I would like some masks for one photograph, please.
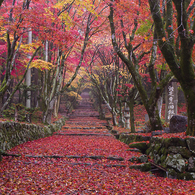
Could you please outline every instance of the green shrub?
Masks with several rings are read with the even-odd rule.
[[[37,121],[42,119],[42,112],[38,109],[40,108],[28,108],[21,104],[11,104],[11,106],[7,109],[3,111],[3,117],[11,119],[16,119],[14,118],[15,116],[15,112],[17,109],[18,113],[18,118],[17,116],[18,121],[24,122],[27,121],[27,116],[30,116],[31,119]]]

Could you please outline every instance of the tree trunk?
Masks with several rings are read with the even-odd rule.
[[[103,111],[102,104],[102,100],[99,94],[98,96],[98,101],[99,105],[98,108],[99,106],[98,112],[99,110],[99,117],[101,120],[105,119],[105,113]]]
[[[160,117],[159,118],[158,110],[154,109],[152,109],[152,110],[148,112],[149,119],[150,123],[150,127],[151,131],[162,130],[163,128]]]
[[[27,71],[26,76],[26,81],[27,89],[30,87],[31,87],[31,69],[30,67]],[[26,94],[27,94],[26,99],[26,106],[27,108],[31,108],[31,90],[27,90]],[[31,44],[32,42],[32,32],[29,28],[28,37],[28,44]],[[31,121],[31,116],[28,112],[26,115],[26,121],[30,123]],[[28,55],[29,60],[32,58],[30,57],[32,56]]]
[[[14,119],[17,123],[18,120],[18,111],[19,107],[17,106],[15,108]]]
[[[118,126],[124,128],[125,126],[125,121],[122,111],[122,103],[120,99],[119,101],[120,111],[119,115],[120,115],[119,120],[118,124],[119,122]]]
[[[113,110],[112,115],[113,126],[117,126],[117,123],[116,112],[114,112]]]
[[[188,88],[185,88],[184,92],[186,100],[187,109],[188,123],[187,130],[186,134],[191,136],[195,136],[195,92],[192,87]]]
[[[3,105],[3,96],[0,96],[0,109]]]
[[[188,125],[186,134],[191,136],[195,136],[195,102],[194,99],[191,103],[193,104],[188,104],[187,108],[188,118]]]
[[[56,100],[55,99],[54,110],[54,117],[56,117],[57,119],[58,115],[60,103],[60,99],[61,97],[59,94]]]
[[[32,68],[33,74],[32,72],[33,78],[32,76],[33,83],[31,84],[37,87],[40,86],[38,85],[39,81],[38,71],[40,71],[35,68]],[[38,103],[38,97],[39,89],[37,88],[37,90],[34,90],[31,96],[32,96],[33,100],[32,103],[33,103],[32,107],[37,107]]]
[[[51,124],[52,113],[54,108],[55,99],[54,98],[51,102],[50,100],[49,106],[47,106],[47,108],[45,112],[43,114],[43,123],[47,124]]]
[[[125,121],[123,116],[121,112],[119,119],[119,120],[118,124],[119,122],[118,126],[124,128],[125,126]]]
[[[134,95],[132,99],[131,97],[130,100],[128,103],[130,115],[130,121],[131,129],[131,133],[135,133],[135,129],[134,120],[135,122],[134,113]]]
[[[26,74],[26,83],[28,89],[31,85],[31,69],[29,68]],[[29,90],[27,90],[26,105],[27,108],[31,108],[31,91]],[[28,44],[31,44],[32,42],[32,32],[29,28],[28,37]],[[29,60],[32,58],[30,57],[32,56],[28,55]]]
[[[43,123],[49,125],[51,124],[51,121],[53,109],[48,109],[47,112],[44,113],[43,119]]]
[[[167,38],[167,33],[164,29],[164,22],[161,17],[160,6],[160,1],[149,0],[150,8],[157,33],[158,37],[158,44],[165,59],[169,67],[180,84],[184,92],[187,104],[188,122],[187,134],[193,136],[195,135],[195,79],[194,66],[192,56],[194,45],[194,33],[190,33],[191,29],[193,32],[195,27],[193,24],[190,30],[188,23],[190,14],[188,8],[190,1],[176,0],[171,1],[167,1],[167,7],[172,5],[172,1],[174,4],[176,9],[177,15],[176,20],[177,18],[177,29],[172,29],[172,33],[167,32],[173,37],[173,32],[177,30],[179,35],[180,41],[178,45],[170,44],[170,37]],[[173,23],[173,16],[172,11],[170,12],[167,11],[167,16],[166,16],[169,20],[169,25]],[[180,50],[178,59],[175,53],[175,50]],[[181,47],[177,48],[179,44]]]
[[[56,98],[54,105],[54,112],[53,113],[55,118],[59,117],[58,116],[57,105],[58,100]]]

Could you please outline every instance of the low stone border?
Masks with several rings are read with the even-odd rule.
[[[148,149],[146,150],[146,154],[150,156],[150,157],[154,162],[155,163],[167,169],[167,175],[171,178],[183,179],[190,180],[195,180],[195,138],[192,138],[194,137],[184,139],[180,138],[173,138],[175,137],[170,138],[152,137],[150,141],[150,145]]]
[[[15,122],[10,122],[4,121],[6,122],[0,122],[0,149],[4,151],[8,150],[16,146],[17,145],[24,143],[28,141],[36,140],[37,139],[50,136],[55,132],[61,129],[65,124],[66,118],[64,117],[50,125],[42,127],[34,124],[26,124]]]
[[[167,176],[171,178],[183,179],[190,180],[195,180],[195,138],[193,137],[185,138],[185,139],[177,137],[166,138],[151,136],[152,137],[132,134],[127,134],[121,133],[123,134],[119,134],[119,140],[127,144],[131,147],[140,149],[140,145],[144,146],[145,147],[142,151],[142,152],[147,154],[150,159],[157,165],[161,166],[167,170]],[[146,140],[150,142],[148,143],[143,143],[147,141]]]

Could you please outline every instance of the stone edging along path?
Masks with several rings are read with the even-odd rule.
[[[53,124],[42,127],[34,124],[21,123],[17,122],[5,122],[7,121],[0,122],[0,149],[5,151],[10,149],[20,144],[37,139],[45,137],[50,136],[55,132],[62,128],[62,127],[67,119],[64,117],[59,120],[54,122]]]
[[[176,134],[166,134],[164,138],[162,135],[152,136],[146,136],[139,134],[124,133],[116,135],[119,140],[127,144],[132,148],[137,148],[149,157],[151,163],[156,165],[162,167],[162,169],[166,170],[166,175],[172,178],[192,180],[195,180],[195,137],[185,137],[187,138],[180,137]]]

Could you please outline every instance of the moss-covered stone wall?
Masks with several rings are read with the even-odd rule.
[[[131,142],[142,142],[148,140],[150,144],[147,144],[145,149],[144,151],[148,156],[154,163],[163,167],[167,170],[167,175],[168,177],[180,179],[195,180],[195,138],[193,137],[185,138],[185,139],[177,137],[168,138],[164,138],[156,136],[152,137],[144,136],[133,134],[121,134],[118,136],[119,140],[127,144],[130,144],[130,148],[132,146]]]
[[[5,151],[10,149],[15,146],[26,142],[29,141],[45,137],[52,135],[55,132],[61,129],[62,127],[65,123],[66,118],[61,118],[61,119],[57,121],[50,125],[42,127],[37,125],[31,124],[24,124],[16,122],[0,122],[0,149]]]
[[[150,143],[149,147],[146,151],[146,153],[154,162],[155,163],[167,169],[167,173],[169,177],[180,179],[195,180],[195,138],[192,138],[194,137],[184,139],[182,138],[168,138],[152,137],[150,141]]]

